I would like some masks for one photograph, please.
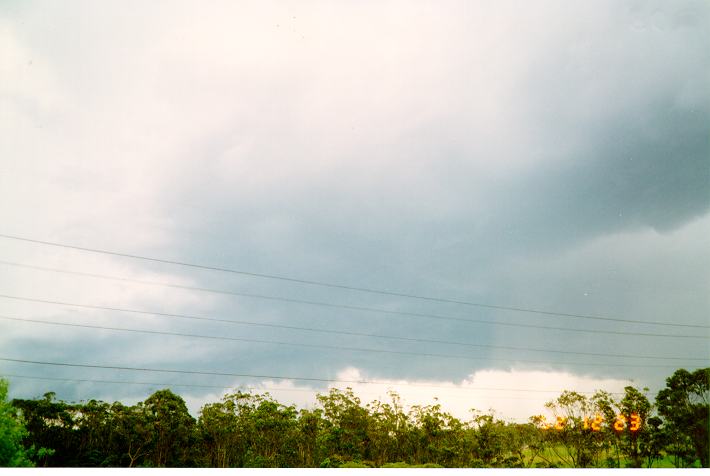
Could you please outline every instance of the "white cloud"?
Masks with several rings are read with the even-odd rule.
[[[367,384],[363,383],[331,383],[328,388],[344,389],[349,386],[365,405],[375,400],[386,402],[390,399],[389,392],[396,392],[401,398],[406,410],[415,405],[441,404],[443,410],[464,421],[470,420],[472,409],[486,413],[493,408],[496,417],[507,421],[526,422],[530,416],[546,413],[545,403],[558,397],[564,389],[592,394],[598,390],[613,392],[623,392],[623,387],[636,384],[624,380],[595,378],[564,372],[512,370],[508,371],[490,370],[477,370],[460,382],[431,380],[389,380],[384,383]],[[327,394],[325,389],[318,390],[306,384],[299,384],[289,380],[278,381],[266,380],[246,388],[255,393],[269,392],[277,401],[286,404],[293,404],[300,408],[312,408],[317,406],[316,394]],[[196,415],[205,403],[220,401],[219,393],[198,396],[186,395],[185,399],[192,414]],[[336,380],[359,381],[381,381],[354,367],[348,367],[337,373]],[[235,383],[235,389],[240,385]]]

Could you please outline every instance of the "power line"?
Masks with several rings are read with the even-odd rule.
[[[94,305],[82,304],[51,300],[15,296],[0,294],[0,298],[47,304],[67,306],[90,309],[113,311],[153,316],[225,323],[239,325],[274,328],[360,337],[370,337],[421,343],[430,343],[471,347],[551,353],[604,357],[634,358],[641,359],[666,360],[679,360],[684,361],[695,360],[704,362],[709,359],[703,358],[679,357],[600,353],[555,350],[523,347],[480,344],[442,340],[418,338],[335,330],[309,327],[294,326],[238,320],[233,320],[181,314],[167,313]]]
[[[529,324],[500,322],[477,319],[472,319],[436,314],[401,311],[394,311],[386,309],[367,307],[298,299],[258,294],[245,293],[226,290],[221,290],[168,283],[150,281],[69,270],[37,266],[0,260],[0,264],[44,271],[66,274],[145,285],[157,286],[242,297],[326,307],[400,316],[471,323],[497,326],[530,328],[581,333],[672,338],[708,339],[708,336],[699,334],[683,335],[640,332],[631,332],[585,329]]]
[[[13,378],[48,381],[73,382],[130,385],[141,385],[167,388],[174,387],[219,389],[226,390],[248,391],[260,393],[271,391],[278,392],[283,391],[287,392],[320,393],[317,388],[297,388],[279,387],[234,385],[230,386],[173,383],[118,380],[111,380],[78,378],[45,377],[10,374],[1,374],[3,378]],[[519,398],[508,396],[497,395],[493,397],[487,396],[485,397],[490,398],[525,401],[537,401],[530,398]],[[472,398],[469,396],[463,395],[437,394],[437,397],[444,396],[447,398]],[[379,392],[368,392],[358,391],[357,394],[375,395],[379,395]],[[623,392],[608,392],[614,395],[623,395]],[[577,393],[590,394],[595,392],[579,392]]]
[[[177,337],[206,339],[276,345],[326,349],[330,350],[407,355],[426,357],[448,358],[479,361],[495,361],[519,363],[532,363],[552,365],[566,364],[571,365],[612,367],[675,368],[673,365],[627,364],[595,363],[583,362],[557,362],[522,359],[509,359],[467,356],[463,355],[417,352],[340,346],[321,344],[311,344],[257,339],[207,335],[138,329],[124,328],[39,320],[13,317],[0,315],[0,319],[28,323],[69,327],[125,332],[172,336]]]
[[[264,390],[311,393],[317,390],[309,388],[265,387],[267,386],[252,387],[241,385],[234,385],[230,386],[220,385],[190,384],[159,382],[131,381],[125,380],[114,380],[75,378],[47,377],[32,376],[12,374],[1,374],[2,377],[38,380],[72,382],[79,382],[109,384],[134,385],[140,385],[162,387],[173,387],[198,388],[229,390],[233,389],[238,390],[260,391]]]
[[[139,385],[185,387],[192,388],[229,389],[233,387],[227,386],[193,384],[166,383],[150,382],[141,382],[121,380],[109,380],[97,379],[75,378],[45,377],[10,374],[5,374],[1,374],[3,378],[15,378],[39,380],[53,381],[72,382],[103,383],[108,384]]]
[[[193,268],[261,278],[291,282],[299,284],[383,295],[443,303],[454,304],[485,308],[563,317],[620,322],[643,324],[651,324],[663,326],[702,328],[710,328],[710,326],[659,322],[650,322],[593,315],[566,313],[541,310],[519,307],[507,306],[435,297],[354,286],[268,274],[185,262],[92,248],[34,239],[4,234],[0,234],[0,238],[8,239],[76,250],[81,251],[134,259]]]
[[[474,391],[504,391],[538,393],[560,393],[565,390],[532,389],[487,387],[475,387],[467,388],[452,386],[403,382],[338,379],[310,377],[279,376],[267,375],[246,374],[226,372],[202,371],[178,369],[160,369],[137,367],[115,366],[92,364],[80,364],[60,362],[40,361],[0,357],[0,361],[38,365],[65,367],[85,368],[163,373],[218,376],[286,380],[308,381],[330,383],[361,384],[384,385],[431,388],[439,388],[451,390]],[[596,392],[582,391],[576,393],[591,394]],[[623,394],[623,392],[607,392],[613,394]]]

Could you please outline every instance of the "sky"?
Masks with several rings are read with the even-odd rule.
[[[313,407],[316,393],[351,386],[365,402],[396,390],[408,404],[437,402],[460,418],[493,408],[499,417],[523,422],[564,390],[621,392],[626,385],[649,388],[651,400],[675,369],[708,367],[710,356],[710,56],[710,4],[701,1],[369,2],[214,1],[0,2],[0,360],[0,373],[10,380],[12,397],[33,398],[54,390],[61,399],[136,402],[167,386],[184,397],[192,413],[236,388],[268,391],[280,401]],[[200,372],[191,374],[101,368],[122,367]],[[168,263],[164,260],[239,271],[234,273]],[[96,367],[55,366],[46,362]]]

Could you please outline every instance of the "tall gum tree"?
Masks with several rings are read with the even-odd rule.
[[[696,457],[700,460],[702,467],[710,467],[710,450],[708,428],[710,424],[710,367],[691,372],[684,369],[679,369],[670,377],[666,381],[666,388],[659,391],[656,400],[658,411],[668,429],[673,434],[690,442]]]

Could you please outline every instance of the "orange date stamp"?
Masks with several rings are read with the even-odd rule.
[[[639,431],[642,425],[642,420],[640,416],[634,412],[629,415],[618,414],[615,419],[610,425],[615,431],[620,432],[627,429],[631,432],[635,432]],[[605,425],[604,417],[596,413],[593,417],[584,417],[582,424],[583,430],[590,430],[594,432],[600,432]],[[548,430],[552,429],[560,431],[568,427],[568,418],[562,417],[557,417],[554,423],[548,422],[543,415],[539,422],[539,427],[544,430]]]

